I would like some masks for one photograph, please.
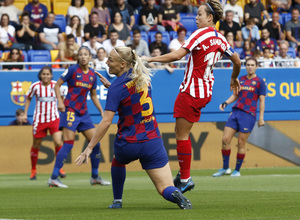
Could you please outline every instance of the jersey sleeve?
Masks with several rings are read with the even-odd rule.
[[[266,96],[266,82],[262,79],[260,77],[260,85],[259,92],[259,96],[262,95]]]
[[[35,82],[33,85],[32,83],[27,93],[27,97],[32,98],[35,94],[35,84],[36,86]]]
[[[63,72],[60,78],[65,82],[69,81],[71,79],[74,72],[72,66],[70,67]]]
[[[112,83],[108,91],[106,103],[105,110],[109,110],[115,112],[118,110],[119,105],[121,101],[122,96],[122,92],[120,88],[119,90],[115,83]]]

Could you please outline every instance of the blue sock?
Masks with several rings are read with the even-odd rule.
[[[98,171],[100,160],[100,143],[98,143],[93,149],[93,150],[90,156],[92,171],[92,178],[97,178],[98,176]]]
[[[58,177],[59,173],[59,171],[63,166],[65,160],[68,156],[69,153],[73,147],[74,141],[64,141],[64,143],[62,147],[58,153],[56,159],[55,164],[51,178],[52,179],[56,179]]]
[[[181,192],[178,190],[179,189],[173,186],[167,186],[169,187],[165,188],[162,194],[165,199],[171,202],[175,203],[175,201],[172,195],[173,192],[177,190],[177,191]]]
[[[126,169],[125,165],[121,164],[120,164],[113,158],[111,169],[111,173],[113,190],[114,200],[121,200],[122,198],[123,191],[125,179],[126,179]]]

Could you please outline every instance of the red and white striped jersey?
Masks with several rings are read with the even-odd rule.
[[[196,30],[182,46],[184,48],[188,49],[190,52],[184,75],[184,79],[180,87],[180,92],[185,92],[189,94],[195,98],[206,98],[212,96],[212,90],[214,82],[213,67],[220,57],[224,55],[228,57],[233,55],[234,51],[229,44],[224,36],[217,31],[212,27],[207,27]]]
[[[54,87],[57,81],[51,80],[51,83],[47,86],[42,85],[41,81],[36,82],[31,85],[29,90],[26,96],[32,98],[35,94],[36,98],[36,105],[33,118],[34,123],[43,123],[50,122],[54,121],[59,118],[59,114],[57,106],[57,99],[55,94]]]

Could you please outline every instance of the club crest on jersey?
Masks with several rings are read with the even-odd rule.
[[[256,81],[252,81],[252,85],[256,86],[254,85],[256,85]]]
[[[17,105],[24,106],[25,104],[27,91],[28,91],[32,83],[33,82],[25,81],[22,82],[18,81],[13,81],[15,82],[11,82],[12,89],[10,95],[11,95],[11,99],[13,103]]]
[[[93,76],[90,76],[90,80],[91,82],[95,79],[94,78]]]
[[[68,122],[67,125],[68,127],[72,127],[72,122]]]

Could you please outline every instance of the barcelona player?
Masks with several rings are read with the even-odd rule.
[[[71,66],[65,71],[57,82],[54,88],[58,102],[58,110],[62,112],[59,126],[63,133],[63,147],[58,153],[52,175],[48,181],[48,185],[58,187],[67,188],[68,186],[60,182],[58,177],[59,171],[62,167],[64,161],[73,147],[75,136],[75,131],[81,132],[89,142],[91,139],[95,131],[93,123],[87,111],[87,96],[90,91],[91,99],[99,111],[102,116],[104,114],[100,103],[97,97],[96,89],[97,85],[97,77],[93,69],[89,68],[89,62],[91,58],[91,52],[88,47],[82,46],[78,52],[78,64]],[[109,185],[110,182],[103,180],[98,175],[98,169],[100,161],[100,143],[94,143],[95,146],[90,156],[92,169],[92,175],[90,181],[92,185],[98,184],[105,185]],[[68,85],[68,93],[64,101],[64,103],[59,94],[60,88],[65,81]]]
[[[122,198],[123,190],[126,174],[125,165],[135,160],[139,159],[143,169],[145,169],[147,173],[153,182],[158,192],[167,200],[178,204],[181,209],[191,209],[192,206],[190,202],[174,185],[166,151],[164,147],[156,119],[152,101],[150,80],[151,72],[145,67],[135,51],[128,47],[117,47],[109,53],[107,64],[109,67],[109,73],[119,77],[110,85],[106,78],[99,74],[100,79],[105,86],[109,87],[104,115],[102,120],[98,126],[94,135],[88,146],[80,156],[76,159],[77,165],[81,165],[84,160],[87,160],[94,147],[104,136],[112,122],[114,116],[117,111],[119,116],[118,125],[118,129],[114,144],[114,156],[111,167],[114,202],[108,207],[115,209],[122,208]]]
[[[258,66],[258,61],[254,58],[251,57],[246,60],[246,67],[247,75],[240,77],[241,90],[238,95],[233,94],[224,102],[220,106],[220,110],[224,111],[224,109],[228,104],[232,103],[237,100],[237,101],[232,108],[232,111],[225,126],[222,141],[222,146],[223,168],[217,172],[213,174],[213,177],[218,177],[224,175],[228,175],[231,173],[231,169],[229,167],[229,159],[231,151],[230,143],[232,139],[236,132],[238,132],[238,148],[236,165],[235,169],[231,175],[233,177],[237,177],[241,176],[240,169],[244,159],[246,151],[245,146],[247,140],[255,124],[256,118],[257,103],[259,99],[259,116],[258,125],[259,127],[264,126],[264,112],[265,106],[266,86],[264,80],[256,75],[256,70]]]
[[[231,77],[230,88],[236,95],[240,88],[238,77],[241,66],[239,56],[231,47],[223,35],[218,32],[215,28],[216,22],[223,18],[223,9],[219,0],[209,0],[199,7],[196,18],[196,23],[198,28],[179,49],[170,53],[156,57],[148,57],[144,59],[149,62],[170,62],[179,60],[190,53],[185,69],[183,82],[180,87],[180,91],[175,101],[173,118],[176,117],[175,130],[177,145],[177,154],[180,170],[173,182],[183,193],[194,188],[195,185],[190,175],[191,159],[192,150],[191,141],[189,135],[191,129],[194,123],[199,121],[201,114],[201,110],[211,101],[214,81],[213,68],[218,59],[224,55],[228,57],[233,63],[233,69]]]

